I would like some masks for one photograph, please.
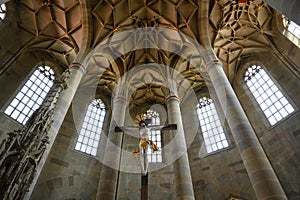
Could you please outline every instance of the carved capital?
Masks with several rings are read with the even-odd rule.
[[[121,101],[125,102],[127,106],[128,104],[128,103],[127,99],[122,96],[115,96],[114,98],[114,102]]]
[[[86,69],[84,65],[83,64],[74,62],[75,63],[71,63],[68,68],[71,69],[71,68],[75,68],[80,69],[84,74],[86,71]]]
[[[206,51],[203,55],[204,65],[202,69],[205,72],[207,72],[208,68],[212,66],[218,65],[222,65],[222,64],[219,60],[215,54],[213,50],[210,50]]]
[[[176,95],[172,94],[173,95],[168,95],[170,96],[166,97],[165,101],[166,105],[170,100],[175,100],[179,102],[180,102],[180,98]]]

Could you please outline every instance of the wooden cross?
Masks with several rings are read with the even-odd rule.
[[[148,160],[147,156],[148,152],[148,146],[151,146],[152,152],[157,151],[159,150],[157,146],[150,140],[149,139],[150,131],[155,130],[162,130],[160,131],[169,130],[176,130],[178,125],[174,124],[170,124],[165,126],[157,125],[147,125],[151,123],[151,119],[147,119],[145,120],[141,120],[138,127],[115,127],[115,132],[132,131],[130,132],[138,130],[139,132],[139,150],[135,150],[133,153],[134,158],[135,157],[140,156],[141,168],[141,174],[142,172],[141,181],[141,199],[143,200],[147,200],[148,198]]]

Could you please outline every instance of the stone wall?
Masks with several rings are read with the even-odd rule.
[[[70,108],[61,127],[54,144],[48,157],[45,166],[42,171],[31,197],[31,199],[71,199],[71,198],[84,200],[95,199],[102,165],[97,158],[74,150],[77,137],[77,132],[74,124],[72,112],[71,113],[72,108]]]
[[[293,200],[300,198],[300,175],[299,171],[300,161],[300,115],[299,111],[300,105],[300,95],[299,91],[300,83],[295,72],[291,70],[291,68],[282,63],[277,57],[270,53],[271,54],[266,54],[254,55],[243,61],[234,82],[234,88],[245,111],[272,165],[289,199]],[[262,64],[269,74],[277,84],[283,93],[295,108],[295,111],[285,119],[272,126],[269,123],[247,87],[243,82],[243,76],[245,71],[250,64]],[[294,66],[299,71],[299,66]]]
[[[300,115],[299,110],[300,106],[299,77],[299,49],[294,46],[284,37],[280,36],[276,44],[279,50],[286,53],[281,57],[271,53],[251,56],[242,61],[234,81],[233,86],[238,97],[284,189],[290,200],[300,199],[300,175],[299,171],[300,161]],[[231,134],[230,130],[226,129],[231,145],[228,149],[209,155],[203,153],[202,139],[195,111],[191,105],[187,108],[183,106],[182,111],[186,138],[189,146],[188,151],[195,195],[196,199],[225,199],[231,195],[244,199],[256,199],[255,195]],[[95,199],[102,165],[98,159],[73,150],[75,144],[77,133],[74,123],[71,108],[68,113],[61,128],[32,195],[32,199]],[[243,82],[243,75],[246,69],[247,65],[255,62],[262,63],[268,72],[291,101],[295,108],[295,112],[286,119],[271,127],[250,92]],[[0,118],[0,141],[4,138],[7,132],[21,126],[7,117],[3,112],[8,104],[33,70],[43,60],[51,62],[50,58],[37,52],[28,52],[19,55],[0,76],[1,93],[0,104],[1,109]],[[175,190],[173,166],[172,165],[149,173],[149,199],[175,199]],[[137,173],[120,172],[118,199],[140,199],[140,186],[141,176]],[[0,58],[5,62],[5,58],[11,57],[20,44],[14,41],[8,35],[0,39],[0,49],[6,49],[0,53]],[[124,145],[131,151],[138,143],[136,138],[125,136]],[[63,71],[61,67],[54,66],[54,70],[59,74]],[[138,162],[132,161],[133,167],[140,167]],[[122,162],[123,166],[128,163],[130,158],[123,156],[122,160],[127,158],[128,162]],[[196,127],[198,133],[194,136],[194,131],[191,127]],[[188,113],[193,113],[191,117]]]
[[[118,191],[117,200],[124,200],[141,199],[141,165],[139,159],[139,155],[135,160],[132,156],[132,152],[136,149],[138,149],[139,141],[139,136],[138,131],[130,133],[128,132],[124,133],[123,145],[122,149],[124,150],[122,154],[121,163],[121,171],[119,177],[118,187]],[[175,199],[175,178],[172,165],[167,165],[164,159],[163,163],[149,163],[148,184],[148,199],[151,200],[163,199],[170,200]],[[162,143],[163,147],[168,144],[169,138],[168,131],[164,131],[162,134]],[[166,117],[163,108],[161,108],[158,110],[153,109],[158,112],[162,123],[164,122]],[[131,116],[127,116],[125,123],[127,125],[133,125],[131,119],[130,121]],[[133,116],[140,113],[136,113],[131,115]],[[164,148],[159,150],[164,151]]]
[[[35,52],[28,53],[24,53],[19,56],[11,65],[8,69],[4,70],[0,77],[1,92],[0,105],[0,141],[6,137],[6,133],[18,128],[22,125],[7,116],[4,112],[7,107],[17,94],[19,89],[21,89],[36,68],[41,65],[47,65],[51,67],[54,71],[57,77],[62,73],[63,69],[56,64],[52,59],[44,54],[42,54]]]
[[[189,115],[189,117],[183,117],[183,121],[185,130],[186,137],[193,135],[194,130],[197,132],[188,150],[189,159],[192,176],[194,191],[196,200],[207,200],[226,199],[231,196],[243,199],[256,199],[255,194],[246,171],[231,134],[225,122],[224,122],[225,132],[227,134],[230,145],[230,147],[211,154],[207,154],[205,148],[199,123],[198,117],[196,113],[196,107],[182,105],[182,110],[183,116]],[[185,102],[189,105],[196,105],[197,102]],[[207,93],[203,91],[202,95],[209,97]],[[225,118],[220,117],[223,122]],[[217,101],[214,101],[217,108]],[[193,130],[192,127],[196,127],[197,128]],[[222,116],[222,112],[218,114]]]

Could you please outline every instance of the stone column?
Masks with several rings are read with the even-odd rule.
[[[177,124],[177,131],[173,131],[176,133],[171,140],[173,147],[172,151],[172,155],[174,158],[178,158],[174,163],[175,180],[176,186],[176,200],[194,200],[194,194],[191,175],[188,156],[187,151],[186,143],[183,126],[180,108],[180,101],[178,95],[170,95],[166,100],[169,124]]]
[[[229,126],[231,130],[236,144],[249,176],[250,180],[258,199],[263,200],[282,200],[287,198],[273,169],[262,147],[243,110],[227,78],[223,70],[222,65],[216,58],[215,60],[208,62],[206,70],[212,83],[214,89],[219,102],[227,120]]]
[[[47,136],[49,137],[49,144],[47,145],[42,157],[41,158],[37,167],[35,176],[34,177],[28,192],[26,194],[25,199],[29,199],[35,185],[43,167],[46,161],[48,155],[54,142],[57,135],[60,127],[62,124],[66,114],[73,99],[75,93],[84,74],[85,74],[85,70],[83,66],[79,63],[74,63],[72,64],[71,64],[68,70],[70,71],[69,79],[67,83],[66,89],[63,90],[58,98],[58,101],[55,106],[53,113],[52,122],[49,129]]]
[[[112,109],[112,115],[106,147],[105,149],[102,169],[99,182],[97,194],[97,200],[115,200],[117,191],[118,183],[121,152],[121,146],[123,135],[123,133],[115,133],[115,126],[124,126],[125,117],[125,113],[127,106],[127,100],[123,97],[118,96],[114,98]]]

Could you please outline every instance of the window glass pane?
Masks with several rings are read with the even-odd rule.
[[[153,142],[159,149],[159,151],[152,152],[152,150],[149,150],[148,153],[148,161],[154,163],[158,163],[162,162],[162,143],[161,132],[157,130],[153,130],[150,132],[149,139],[153,141]],[[148,125],[160,125],[160,117],[158,113],[156,111],[152,110],[149,110],[144,114],[148,117],[146,118],[151,118],[152,120],[151,124]]]
[[[288,31],[289,31],[299,39],[300,39],[300,26],[295,23],[292,21],[291,20],[287,27]]]
[[[39,66],[34,72],[23,86],[19,91],[16,96],[9,105],[4,112],[6,114],[20,123],[25,124],[35,110],[39,108],[50,89],[53,84],[54,78],[55,76],[53,71],[50,67],[46,66]],[[48,82],[46,85],[44,81],[44,85],[42,88],[40,82],[39,85],[35,82],[30,81],[33,80],[38,79],[38,78]],[[23,113],[19,116],[18,113]],[[16,110],[19,112],[12,112]]]
[[[279,121],[285,118],[286,116],[294,111],[294,109],[282,93],[271,79],[265,71],[261,66],[254,65],[249,67],[245,75],[244,79],[247,85],[258,103],[263,111],[264,115],[266,116],[272,126]],[[256,91],[260,91],[262,87],[263,89],[259,96],[255,95]],[[262,76],[264,77],[264,82],[259,81],[262,80]],[[255,84],[259,82],[259,85]]]
[[[89,105],[83,122],[79,137],[78,136],[77,142],[75,146],[75,149],[84,153],[96,156],[98,147],[100,142],[100,137],[104,121],[104,117],[102,118],[98,116],[105,116],[105,107],[103,103],[100,99],[94,99]]]
[[[229,146],[224,131],[223,126],[222,126],[218,116],[217,111],[212,100],[208,98],[204,97],[199,100],[197,107],[197,111],[201,129],[206,147],[207,153],[211,153],[218,150],[225,148]],[[204,119],[204,122],[203,120],[199,119]]]
[[[283,18],[283,24],[285,28],[283,30],[283,34],[292,42],[299,47],[300,47],[300,26],[294,22],[290,20],[284,16],[282,16]]]

